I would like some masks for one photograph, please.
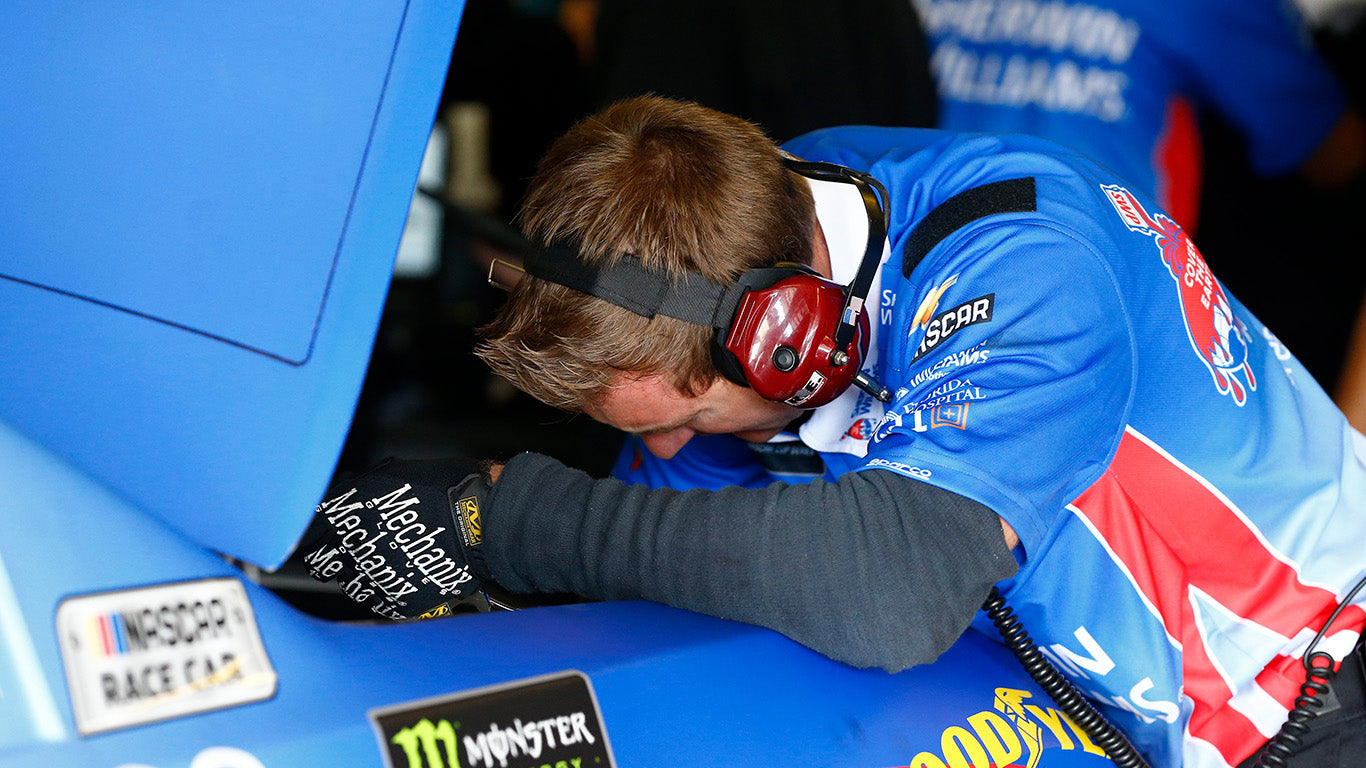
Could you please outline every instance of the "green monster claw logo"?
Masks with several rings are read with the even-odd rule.
[[[531,758],[540,768],[582,768],[585,763],[583,755],[559,759],[552,754],[559,748],[596,745],[599,739],[588,729],[586,715],[580,711],[569,715],[524,722],[515,718],[508,727],[491,723],[486,731],[459,736],[460,723],[441,718],[434,721],[428,716],[400,730],[390,738],[390,742],[401,749],[407,761],[406,768],[462,768],[460,745],[462,744],[469,768],[508,768],[522,758]],[[601,762],[595,757],[593,764]]]
[[[403,750],[408,762],[406,768],[461,768],[458,752],[455,728],[448,720],[440,719],[436,725],[426,717],[415,724],[400,731],[391,738],[391,742]]]

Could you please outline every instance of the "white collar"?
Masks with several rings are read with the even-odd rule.
[[[807,179],[815,200],[816,212],[830,255],[832,280],[846,285],[852,282],[865,252],[869,223],[862,197],[853,184]],[[883,404],[856,387],[852,386],[834,401],[815,410],[810,418],[797,429],[802,442],[818,451],[848,453],[861,456],[867,452],[867,436],[883,414]],[[876,370],[878,359],[879,313],[881,290],[881,270],[874,275],[866,307],[871,316],[869,347],[861,368],[870,373]],[[881,263],[885,264],[890,255],[890,243],[884,240]]]

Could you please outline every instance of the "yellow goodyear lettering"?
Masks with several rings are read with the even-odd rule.
[[[1008,688],[998,688],[995,692],[994,706],[997,711],[1003,713],[1013,726],[1022,742],[1022,746],[1029,756],[1024,768],[1035,768],[1041,756],[1042,748],[1042,734],[1039,724],[1030,719],[1023,704],[1023,699],[1029,697],[1030,693],[1021,690]]]
[[[1037,768],[1042,757],[1045,729],[1052,735],[1061,750],[1082,749],[1087,752],[1104,756],[1105,751],[1093,743],[1084,731],[1065,714],[1057,710],[1023,702],[1033,694],[1027,691],[999,687],[995,692],[994,710],[985,710],[967,717],[964,725],[949,726],[941,734],[938,752],[924,751],[915,755],[907,768]]]
[[[972,730],[990,756],[992,764],[999,766],[1015,764],[1023,755],[1022,739],[1010,722],[993,712],[983,711],[967,718]],[[1037,764],[1038,754],[1037,749],[1030,756],[1030,762],[1026,763],[1026,768],[1032,768]]]
[[[970,731],[959,726],[950,726],[941,734],[941,748],[948,768],[983,768],[988,765],[989,759],[984,747]]]
[[[455,729],[448,720],[442,719],[434,724],[429,718],[424,718],[411,726],[403,729],[391,737],[391,742],[402,749],[408,762],[406,768],[460,768]]]
[[[1069,717],[1064,713],[1051,709],[1045,709],[1032,705],[1026,705],[1026,709],[1048,728],[1058,739],[1064,749],[1074,749],[1079,747],[1086,752],[1102,756],[1106,754],[1103,749],[1094,743],[1086,732]],[[1075,735],[1079,744],[1074,744],[1068,733]]]

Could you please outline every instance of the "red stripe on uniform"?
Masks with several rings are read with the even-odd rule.
[[[1134,510],[1140,510],[1152,533],[1158,535],[1180,561],[1189,581],[1235,614],[1289,638],[1307,626],[1319,626],[1336,605],[1336,595],[1329,590],[1303,584],[1294,569],[1271,553],[1233,508],[1197,478],[1131,432],[1126,432],[1110,470]],[[1338,620],[1338,626],[1358,626],[1366,615],[1358,606],[1349,606]]]
[[[1266,738],[1241,714],[1225,705],[1232,694],[1213,664],[1197,628],[1188,587],[1195,586],[1235,614],[1289,638],[1302,628],[1324,620],[1337,600],[1333,592],[1301,583],[1295,570],[1271,553],[1229,504],[1188,471],[1132,433],[1127,431],[1106,474],[1074,503],[1129,570],[1139,588],[1160,613],[1168,633],[1182,642],[1185,692],[1195,703],[1190,725],[1191,735],[1210,742],[1233,764],[1245,757]],[[1270,685],[1269,693],[1288,706],[1293,698],[1282,685]]]
[[[1113,472],[1108,472],[1073,504],[1091,523],[1130,572],[1135,584],[1160,614],[1167,632],[1183,646],[1183,691],[1192,699],[1193,707],[1189,728],[1192,735],[1212,743],[1231,765],[1242,759],[1231,757],[1240,752],[1248,753],[1265,739],[1243,715],[1224,707],[1233,694],[1212,663],[1195,621],[1193,608],[1186,597],[1185,567],[1177,553],[1163,543],[1147,520],[1133,513],[1133,502]],[[1224,722],[1211,722],[1217,717]]]

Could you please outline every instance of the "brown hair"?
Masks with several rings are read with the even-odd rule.
[[[575,242],[585,263],[607,266],[627,253],[637,255],[647,267],[675,274],[691,269],[722,285],[732,282],[746,270],[783,261],[810,263],[814,207],[808,186],[784,168],[778,148],[753,123],[696,105],[652,96],[619,102],[578,124],[554,143],[542,159],[523,204],[520,221],[528,237],[537,242]],[[492,323],[481,329],[484,340],[475,351],[493,370],[542,402],[577,412],[599,401],[622,373],[666,375],[680,391],[698,395],[717,375],[710,356],[712,329],[661,316],[649,320],[600,299],[528,275],[520,280]]]

